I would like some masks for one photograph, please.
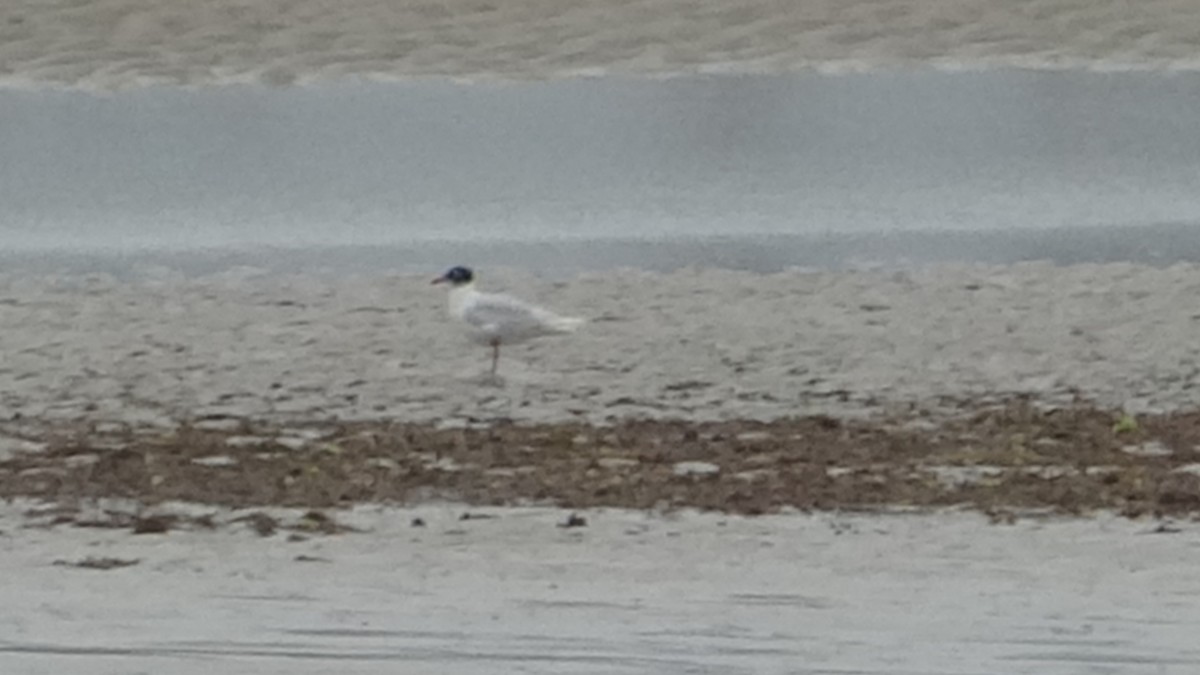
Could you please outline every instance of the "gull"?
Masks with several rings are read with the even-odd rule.
[[[474,288],[474,272],[468,267],[456,266],[434,280],[433,284],[448,283],[451,287],[448,298],[449,312],[452,317],[464,322],[470,327],[468,337],[472,342],[492,347],[492,376],[496,374],[501,345],[514,344],[540,337],[574,332],[585,321],[579,318],[565,317],[504,294],[482,293]]]

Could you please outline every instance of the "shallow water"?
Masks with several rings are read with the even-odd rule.
[[[152,88],[98,96],[82,92],[2,90],[5,125],[0,131],[0,229],[8,256],[50,255],[59,263],[79,264],[66,253],[183,251],[191,261],[204,248],[266,261],[286,259],[289,266],[363,259],[385,266],[420,266],[460,252],[480,264],[527,264],[559,256],[590,267],[626,264],[662,268],[694,263],[753,269],[836,262],[947,259],[1006,261],[1042,257],[1094,260],[1200,259],[1195,246],[1177,247],[1200,221],[1200,74],[1033,72],[1002,70],[975,73],[905,72],[845,75],[709,76],[654,80],[608,78],[512,84],[354,83],[275,89],[243,86],[191,89]],[[252,246],[309,249],[284,255]]]
[[[21,584],[0,584],[0,665],[6,673],[209,673],[214,667],[254,673],[364,673],[423,667],[441,673],[788,673],[1072,675],[1194,673],[1199,665],[1197,595],[1200,585],[1193,561],[1198,532],[1191,525],[1174,534],[1153,534],[1155,523],[1112,519],[1028,521],[993,527],[978,515],[880,516],[798,515],[743,519],[713,515],[670,517],[611,511],[588,513],[589,527],[567,530],[555,526],[566,514],[540,509],[494,510],[495,519],[460,522],[460,510],[426,507],[412,512],[392,509],[352,518],[372,532],[292,542],[229,531],[145,536],[75,529],[14,531],[0,542],[0,568]],[[138,558],[139,565],[106,572],[54,566],[49,562],[86,555]],[[416,512],[429,524],[422,530],[408,526]]]

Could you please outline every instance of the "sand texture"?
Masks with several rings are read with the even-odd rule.
[[[1196,327],[1200,311],[1200,267],[1185,264],[1159,268],[1123,264],[1079,265],[1022,264],[1010,267],[944,266],[902,271],[793,271],[770,275],[713,270],[661,274],[630,271],[582,275],[562,283],[543,282],[524,273],[480,270],[484,289],[504,289],[590,322],[576,335],[515,346],[502,352],[500,383],[483,378],[490,364],[487,350],[470,344],[445,311],[446,294],[423,277],[273,276],[242,269],[214,276],[183,278],[159,269],[121,281],[105,277],[37,277],[14,274],[0,280],[0,343],[6,356],[0,368],[0,418],[47,422],[85,420],[167,427],[212,416],[306,423],[337,420],[427,421],[450,425],[492,421],[601,423],[620,418],[769,419],[804,414],[852,415],[915,407],[936,413],[965,399],[986,403],[1021,393],[1052,405],[1081,400],[1136,413],[1193,408],[1199,403]]]
[[[1014,65],[1030,67],[1195,68],[1200,62],[1200,4],[1190,0],[808,0],[797,2],[764,0],[449,0],[435,2],[368,0],[92,0],[85,2],[11,0],[0,15],[0,62],[7,84],[49,83],[107,89],[150,83],[201,84],[258,80],[280,84],[352,74],[383,77],[438,76],[541,78],[587,73],[670,73],[706,71],[777,72],[811,67],[845,69],[935,64],[955,67]]]

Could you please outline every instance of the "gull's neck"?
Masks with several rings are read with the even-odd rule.
[[[457,316],[461,315],[462,310],[469,299],[477,293],[474,282],[473,281],[468,283],[454,286],[449,292],[449,307],[451,314]]]

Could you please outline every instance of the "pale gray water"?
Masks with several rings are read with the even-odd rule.
[[[1192,232],[1200,217],[1200,74],[994,72],[690,77],[666,80],[595,79],[514,84],[352,83],[305,88],[146,89],[99,96],[81,92],[0,91],[5,124],[0,129],[0,230],[9,256],[52,255],[57,261],[82,262],[63,254],[122,254],[175,251],[195,265],[250,259],[255,263],[418,266],[452,257],[487,264],[538,265],[548,247],[561,267],[629,264],[661,268],[696,263],[758,269],[857,261],[1060,259],[1200,260]],[[285,256],[260,247],[308,248]],[[196,257],[202,248],[225,249],[220,256]]]

